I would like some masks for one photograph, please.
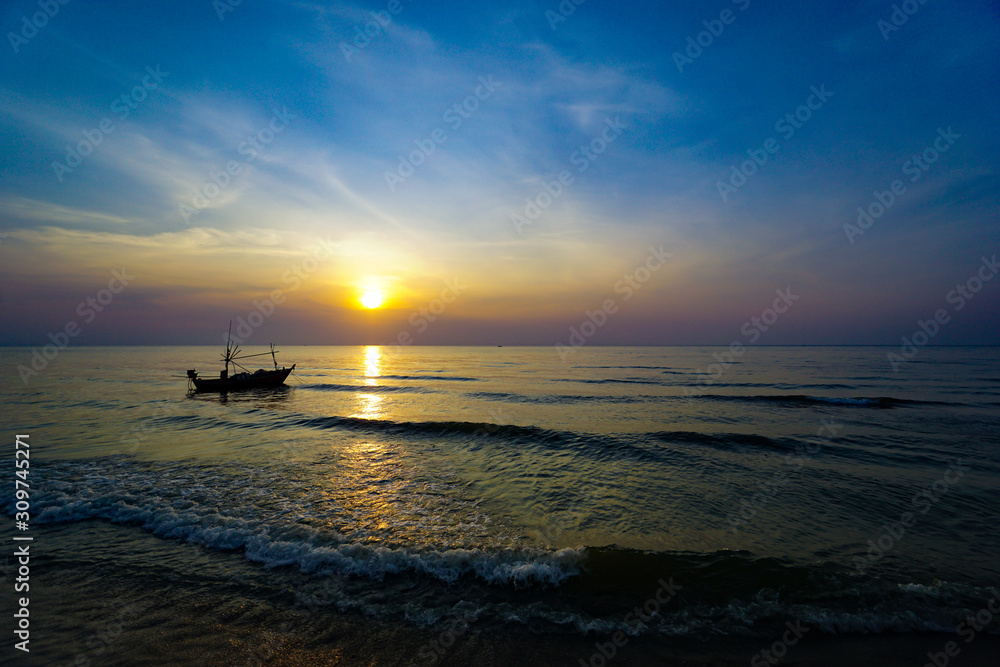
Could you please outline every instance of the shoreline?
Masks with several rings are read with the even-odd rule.
[[[276,667],[301,667],[323,665],[381,665],[403,667],[521,665],[566,665],[585,667],[685,665],[691,667],[762,667],[776,664],[827,667],[872,663],[884,667],[922,667],[929,661],[928,652],[943,654],[950,641],[961,650],[946,665],[991,667],[1000,653],[1000,636],[980,633],[968,644],[956,633],[827,634],[811,629],[780,648],[781,634],[768,638],[719,635],[710,639],[645,635],[615,639],[615,634],[539,632],[514,624],[487,627],[473,620],[467,627],[446,623],[423,628],[408,621],[379,619],[329,606],[309,608],[295,602],[295,590],[274,590],[238,552],[206,552],[200,548],[146,535],[146,557],[159,553],[163,568],[151,565],[142,574],[131,568],[127,557],[110,578],[106,565],[97,565],[87,552],[67,563],[65,554],[39,561],[46,575],[32,582],[32,652],[24,664],[77,665],[82,655],[90,665],[266,665]],[[44,530],[40,536],[53,547],[69,538],[104,537],[118,529],[106,524],[88,522]],[[771,663],[761,652],[770,649],[782,657]],[[217,573],[230,572],[235,578],[219,581]]]

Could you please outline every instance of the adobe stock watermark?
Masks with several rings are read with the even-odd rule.
[[[363,28],[357,24],[354,28],[355,36],[350,44],[346,41],[340,41],[339,46],[347,62],[351,62],[352,58],[370,45],[376,37],[382,35],[384,31],[393,21],[393,17],[398,15],[405,9],[402,0],[389,0],[384,11],[371,12],[371,19],[364,23]]]
[[[252,646],[244,646],[240,656],[241,662],[245,655],[246,665],[262,666],[271,661],[284,647],[295,639],[294,633],[305,629],[305,623],[314,614],[336,602],[337,594],[329,590],[330,581],[338,581],[342,578],[338,575],[333,575],[324,582],[323,596],[315,594],[301,596],[296,593],[294,606],[289,612],[294,618],[285,621],[273,631],[257,637],[258,641]],[[205,665],[219,663],[218,656],[206,651],[194,660],[192,664]],[[228,581],[235,581],[242,585],[249,584],[245,579],[231,576]],[[277,633],[276,638],[271,633]]]
[[[775,289],[776,297],[772,303],[771,307],[763,309],[760,314],[752,317],[745,321],[739,331],[747,340],[747,345],[756,343],[763,333],[767,332],[778,320],[779,316],[787,312],[801,297],[792,293],[790,287]],[[708,365],[703,374],[701,367],[694,369],[699,376],[706,374],[711,376],[708,382],[683,387],[685,396],[690,397],[699,395],[710,386],[721,379],[725,373],[728,366],[745,353],[746,346],[740,339],[732,341],[725,352],[711,354],[716,363]]]
[[[121,609],[115,618],[106,622],[102,630],[89,636],[86,641],[86,646],[95,658],[93,662],[97,664],[109,658],[103,655],[112,645],[121,641],[123,634],[138,620],[139,616],[147,611],[149,607],[149,603],[131,603]],[[89,667],[92,663],[87,651],[75,654],[73,664],[82,667]],[[99,661],[96,657],[104,656]]]
[[[892,10],[887,19],[878,19],[876,25],[883,37],[884,41],[888,41],[891,34],[897,31],[908,22],[911,16],[917,13],[922,5],[926,4],[927,0],[905,0],[901,3],[892,5]]]
[[[992,597],[973,615],[968,617],[956,627],[955,631],[964,641],[966,645],[975,640],[979,633],[984,632],[994,621],[996,617],[1000,615],[1000,592],[994,587],[990,587]],[[956,641],[949,641],[944,646],[942,651],[934,653],[928,652],[928,661],[923,667],[947,667],[953,657],[957,657],[961,652],[962,648]]]
[[[845,223],[843,227],[849,243],[853,245],[856,237],[862,235],[893,206],[897,199],[907,192],[907,186],[900,178],[890,182],[889,188],[884,191],[874,190],[874,200],[865,207],[858,207],[856,224]],[[903,175],[909,176],[910,183],[916,183],[943,154],[947,152],[962,135],[955,133],[950,126],[946,129],[938,127],[938,135],[929,146],[919,153],[913,155],[901,167]]]
[[[721,11],[717,19],[709,19],[702,21],[702,25],[707,29],[689,37],[686,39],[687,46],[683,53],[676,50],[673,54],[673,59],[680,74],[684,71],[684,66],[692,64],[703,54],[706,49],[712,46],[725,30],[726,26],[731,25],[736,21],[737,15],[731,9],[727,8]],[[750,5],[750,0],[731,0],[733,4],[736,4],[741,12],[745,11]]]
[[[558,24],[566,21],[570,16],[574,14],[578,6],[584,4],[587,0],[562,0],[557,7],[557,11],[550,10],[546,10],[544,15],[553,31],[556,31]]]
[[[210,170],[206,181],[195,189],[190,204],[182,202],[179,206],[180,214],[186,224],[190,225],[191,217],[209,207],[211,202],[230,186],[236,177],[243,173],[244,166],[248,166],[280,134],[287,128],[290,120],[294,120],[296,116],[288,112],[287,107],[283,107],[280,111],[274,109],[272,117],[266,126],[255,133],[246,137],[236,148],[238,154],[246,156],[244,160],[228,160],[224,169]]]
[[[788,472],[783,469],[774,471],[769,481],[757,483],[759,490],[748,498],[741,500],[738,512],[730,512],[727,518],[731,533],[736,534],[742,526],[754,518],[758,513],[759,509],[765,506],[790,480]],[[832,420],[822,419],[815,437],[806,440],[806,444],[797,444],[793,452],[785,456],[784,463],[800,470],[807,461],[818,454],[827,443],[828,445],[843,427]]]
[[[938,308],[928,320],[918,320],[915,331],[908,337],[904,335],[901,339],[901,346],[898,353],[894,352],[887,353],[887,359],[894,372],[899,372],[901,365],[913,359],[926,344],[939,333],[941,327],[951,322],[951,315],[947,308]],[[990,258],[982,257],[980,265],[975,273],[963,282],[959,282],[945,296],[946,303],[954,305],[954,312],[960,312],[990,280],[1000,272],[1000,267],[995,254]]]
[[[716,185],[722,201],[726,202],[729,196],[744,186],[772,156],[780,151],[782,145],[773,137],[769,137],[762,144],[762,148],[746,150],[749,158],[738,166],[731,164],[728,182],[719,180]],[[834,94],[826,89],[824,83],[818,89],[815,85],[810,87],[811,93],[803,104],[799,106],[792,112],[787,113],[775,122],[775,130],[787,141],[812,118],[814,112],[819,111]]]
[[[73,172],[104,140],[106,136],[114,132],[116,127],[111,117],[105,117],[92,129],[84,129],[80,131],[84,138],[74,146],[67,145],[64,162],[53,161],[51,166],[59,183],[64,183],[64,176]],[[144,69],[147,73],[142,79],[142,85],[137,85],[119,96],[111,105],[111,111],[121,121],[125,121],[147,98],[150,92],[156,90],[165,77],[169,76],[169,72],[162,72],[159,63],[155,68],[148,66]]]
[[[267,319],[273,315],[279,305],[285,302],[287,294],[295,291],[318,270],[319,266],[333,256],[335,249],[333,241],[328,237],[320,240],[312,247],[312,254],[285,271],[282,277],[282,282],[289,286],[285,289],[274,289],[262,300],[253,300],[253,307],[246,317],[241,316],[237,318],[235,331],[232,340],[238,344],[242,344],[250,338],[256,329],[263,325]],[[222,332],[222,340],[227,343],[230,339],[230,330]]]
[[[42,10],[31,14],[30,19],[27,14],[22,16],[20,29],[19,33],[8,32],[8,39],[15,54],[19,54],[20,48],[25,45],[38,34],[40,30],[47,26],[52,19],[59,13],[60,7],[68,4],[71,0],[38,0],[37,5]]]
[[[634,627],[637,633],[642,625],[647,623],[675,598],[683,586],[674,582],[671,576],[667,582],[661,579],[657,582],[660,586],[650,598],[626,614],[624,618],[625,624]],[[619,650],[627,645],[630,638],[622,629],[612,634],[609,642],[595,642],[595,651],[588,660],[579,659],[580,667],[603,667],[616,656]]]
[[[75,320],[68,320],[60,331],[48,333],[48,339],[52,342],[40,348],[31,348],[32,358],[29,366],[18,364],[17,370],[24,384],[28,386],[29,380],[45,370],[51,361],[57,357],[61,351],[69,345],[71,340],[82,332],[82,326]],[[84,325],[92,323],[112,302],[115,296],[119,294],[135,279],[134,275],[128,274],[124,266],[120,271],[116,269],[111,272],[111,279],[107,282],[107,287],[99,290],[79,303],[75,311],[83,320]]]
[[[578,498],[565,509],[546,512],[539,528],[533,530],[529,533],[548,546],[555,546],[560,537],[567,531],[578,528],[587,516],[586,511],[578,505],[582,501]],[[558,437],[554,435],[548,435],[537,441],[535,445],[542,445],[545,441]],[[606,473],[609,478],[614,474],[613,470]]]
[[[404,346],[408,346],[414,343],[414,336],[423,332],[444,313],[450,304],[454,303],[457,299],[469,287],[460,283],[459,278],[444,281],[444,287],[437,298],[432,299],[429,303],[412,312],[407,321],[413,328],[413,332],[408,328],[401,330],[391,342],[382,344],[388,354],[394,355],[399,354]]]
[[[235,11],[236,8],[242,4],[243,0],[213,0],[212,6],[221,22],[223,22],[226,14]]]
[[[897,522],[882,524],[883,532],[876,539],[867,541],[869,546],[865,557],[855,556],[854,560],[857,574],[863,574],[867,568],[882,558],[898,544],[905,536],[907,529],[916,525],[918,518],[914,511],[902,512]],[[937,504],[949,490],[963,478],[971,467],[958,458],[955,462],[950,463],[940,479],[936,481],[923,491],[914,495],[911,501],[912,508],[921,515],[926,515],[933,505]]]
[[[793,621],[786,621],[786,629],[781,638],[775,641],[769,648],[761,650],[750,659],[751,667],[766,667],[777,664],[788,652],[789,647],[795,646],[810,628],[803,625],[800,620]]]
[[[134,454],[138,449],[139,443],[147,439],[146,431],[152,430],[154,422],[161,417],[169,417],[175,415],[177,410],[176,405],[166,399],[160,399],[157,403],[152,415],[148,417],[139,423],[132,426],[127,432],[123,433],[119,440],[120,444],[128,447],[127,454]]]
[[[548,500],[549,496],[547,490],[551,482],[551,476],[543,471],[534,469],[522,478],[525,482],[527,491],[536,504],[532,506],[532,513],[539,517],[526,532],[529,536],[550,547],[560,548],[559,540],[568,531],[578,529],[588,516],[586,508],[582,506],[584,495],[579,488],[568,499],[562,498],[556,501]],[[559,431],[546,429],[532,436],[533,445],[540,450],[550,447],[559,448],[562,435]],[[605,479],[614,479],[621,460],[615,459],[602,466],[602,474]],[[514,422],[500,409],[497,413],[499,424],[510,424]]]
[[[421,662],[410,662],[408,667],[416,667],[420,664],[433,665],[441,659],[455,643],[458,639],[468,631],[475,617],[465,613],[462,617],[453,619],[435,638],[426,642],[418,649],[417,656]]]
[[[543,189],[533,198],[526,198],[524,207],[521,214],[511,213],[510,217],[516,231],[521,234],[524,227],[530,225],[562,195],[574,179],[569,170],[561,170],[556,180],[550,181],[543,180]],[[589,142],[570,154],[569,162],[577,168],[577,173],[584,173],[607,149],[610,145],[617,140],[628,126],[617,115],[614,120],[606,117],[602,131]]]
[[[598,309],[585,311],[585,318],[578,325],[569,327],[568,345],[558,342],[554,346],[562,362],[566,363],[568,356],[584,345],[602,327],[606,324],[610,316],[618,312],[619,304],[614,297],[604,300]],[[615,283],[613,292],[623,295],[622,302],[626,302],[650,280],[654,272],[661,268],[672,255],[663,251],[661,244],[658,248],[650,247],[646,260]]]
[[[395,171],[385,170],[384,178],[390,191],[393,192],[437,151],[438,147],[444,144],[450,138],[443,127],[435,127],[425,138],[413,140],[417,148],[406,155],[398,155],[399,162]],[[459,102],[449,106],[442,115],[442,121],[448,125],[452,131],[457,131],[472,115],[480,107],[481,103],[489,99],[501,84],[495,81],[492,75],[478,77],[479,84],[473,89],[472,93]]]

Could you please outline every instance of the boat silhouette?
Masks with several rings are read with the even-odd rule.
[[[294,363],[291,368],[279,367],[276,360],[276,351],[272,342],[270,346],[270,352],[246,355],[242,355],[240,346],[231,344],[231,324],[225,352],[222,357],[225,367],[220,373],[218,378],[208,378],[200,377],[195,369],[186,370],[189,386],[193,385],[195,391],[234,391],[265,387],[273,387],[283,385],[287,377],[296,368]],[[237,361],[271,354],[274,365],[274,370],[261,369],[251,372]],[[231,363],[234,371],[239,367],[243,372],[228,373]]]

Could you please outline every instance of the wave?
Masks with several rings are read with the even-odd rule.
[[[872,574],[857,574],[845,565],[828,562],[803,563],[741,551],[689,552],[635,550],[615,546],[562,548],[528,547],[425,548],[369,544],[306,526],[283,527],[275,516],[225,514],[226,510],[164,498],[102,478],[104,470],[67,465],[63,471],[85,472],[83,482],[60,481],[34,501],[37,525],[99,520],[139,527],[161,538],[200,545],[211,550],[237,552],[266,571],[297,573],[302,579],[297,588],[306,591],[333,577],[356,581],[354,599],[340,599],[337,604],[364,609],[379,587],[408,590],[406,603],[393,602],[392,596],[378,595],[379,613],[415,614],[431,625],[448,620],[439,612],[441,591],[467,608],[474,606],[477,622],[521,626],[529,630],[605,634],[620,630],[632,635],[649,634],[707,639],[724,635],[768,637],[780,632],[790,617],[826,634],[949,631],[992,596],[986,588],[952,582],[891,580]],[[2,509],[13,515],[14,498],[5,495]],[[640,621],[627,612],[639,606],[646,611]],[[101,481],[87,477],[87,473],[102,473]]]
[[[476,378],[457,376],[435,375],[381,375],[377,376],[372,376],[381,379],[413,380],[432,381],[439,381],[437,380],[449,381],[472,382],[481,381],[481,378]]]
[[[661,370],[661,374],[689,375],[690,373],[686,371],[682,371],[674,370],[674,367],[660,366],[630,365],[620,365],[612,366],[606,365],[604,366],[581,366],[578,368],[601,369],[626,370],[627,369],[650,370]]]
[[[331,415],[327,416],[310,416],[302,414],[281,414],[271,420],[251,421],[237,421],[213,416],[197,415],[171,415],[156,417],[153,421],[157,424],[168,425],[183,429],[230,429],[268,430],[281,427],[299,427],[317,429],[338,429],[347,431],[401,436],[425,437],[429,436],[450,437],[489,437],[500,441],[546,443],[566,441],[590,436],[572,431],[562,431],[530,426],[486,422],[438,421],[410,422]]]
[[[648,442],[708,446],[720,448],[744,447],[780,451],[792,451],[795,447],[794,439],[776,439],[754,434],[732,433],[703,433],[688,431],[662,431],[628,434],[601,434],[549,429],[539,427],[483,422],[400,422],[329,416],[325,417],[304,417],[294,420],[294,425],[318,428],[340,428],[407,435],[468,436],[479,438],[492,438],[499,442],[539,447],[569,449],[581,454],[605,458],[609,456],[640,460],[661,460],[669,453],[657,448],[648,448]]]
[[[290,425],[314,428],[336,428],[348,430],[399,434],[406,435],[460,435],[489,436],[511,439],[560,439],[571,432],[560,432],[533,426],[522,426],[507,424],[497,424],[485,422],[443,421],[411,422],[334,416],[308,417],[302,416],[288,420]]]
[[[559,394],[530,395],[510,392],[472,392],[465,395],[471,398],[540,404],[559,404],[585,402],[618,403],[631,403],[648,401],[659,397],[642,395],[632,396],[573,395]]]
[[[906,406],[929,405],[955,405],[951,403],[905,399],[890,397],[826,397],[797,394],[771,395],[731,395],[703,394],[701,395],[692,395],[691,398],[716,401],[757,402],[805,406],[826,405],[837,405],[886,409]]]
[[[782,451],[792,451],[795,447],[792,441],[784,439],[777,439],[755,434],[731,433],[705,433],[686,431],[661,431],[645,434],[646,437],[654,440],[678,444],[691,444],[725,448],[736,446]]]
[[[336,604],[370,613],[422,618],[430,625],[445,621],[449,609],[474,608],[477,623],[586,634],[615,632],[709,639],[720,634],[771,637],[790,617],[826,633],[941,631],[950,629],[990,598],[990,592],[978,585],[914,579],[887,566],[858,573],[848,563],[771,557],[744,551],[645,551],[614,546],[548,547],[500,530],[483,530],[495,524],[488,515],[470,516],[479,501],[460,497],[462,486],[393,488],[393,503],[400,504],[388,528],[375,533],[363,526],[386,522],[386,511],[365,502],[343,505],[371,483],[346,476],[338,486],[317,491],[315,480],[294,480],[295,466],[218,464],[195,461],[153,462],[130,457],[110,457],[89,460],[49,461],[38,472],[39,493],[32,498],[34,521],[42,531],[53,525],[97,520],[137,528],[163,539],[199,545],[211,551],[235,552],[261,568],[261,576],[278,583],[273,589],[308,591],[336,581]],[[751,436],[715,436],[679,431],[654,434],[670,441],[741,442],[757,447],[770,445]],[[627,618],[627,611],[674,593],[673,599],[639,622]],[[0,496],[0,509],[9,516],[15,513],[15,498],[11,492]],[[408,542],[400,536],[414,520],[419,521],[421,539]],[[398,601],[392,591],[407,591]]]
[[[661,380],[641,378],[612,378],[594,379],[572,378],[553,378],[552,381],[563,382],[583,383],[588,384],[636,384],[659,385],[666,384]]]
[[[326,391],[365,393],[432,393],[435,391],[426,387],[412,386],[372,385],[351,385],[327,383],[321,384],[304,384],[297,387],[300,389]]]
[[[793,451],[799,442],[794,438],[772,438],[752,433],[673,431],[669,430],[633,433],[604,434],[544,428],[531,425],[500,424],[489,422],[443,421],[412,422],[337,416],[287,415],[280,418],[280,426],[316,429],[331,429],[409,438],[447,438],[461,441],[488,440],[497,445],[514,445],[542,449],[568,450],[585,457],[602,459],[615,458],[646,461],[667,459],[677,455],[677,450],[664,449],[661,444],[704,446],[723,449],[744,448],[777,451]],[[162,417],[161,421],[171,423],[180,428],[239,428],[254,429],[275,427],[275,422],[234,422],[206,416],[183,415]]]
[[[790,391],[806,389],[856,389],[856,385],[837,383],[825,383],[803,384],[756,382],[713,382],[709,381],[707,385],[714,387],[766,388],[779,391]],[[697,381],[698,376],[691,374],[696,380],[689,386],[699,386]],[[685,383],[676,383],[682,385]]]
[[[872,575],[859,575],[846,566],[829,562],[805,564],[785,559],[759,556],[747,551],[689,552],[640,551],[611,546],[586,548],[580,575],[571,582],[572,589],[564,594],[578,604],[611,595],[635,602],[649,600],[665,585],[675,584],[677,600],[645,629],[673,636],[698,636],[704,638],[726,634],[769,637],[791,617],[829,634],[883,632],[950,632],[972,609],[979,608],[994,594],[988,588],[959,583],[936,581],[920,583]]]
[[[331,575],[378,580],[394,575],[417,574],[452,584],[466,577],[477,578],[490,585],[525,587],[557,586],[578,573],[583,551],[571,548],[556,551],[501,549],[417,549],[402,547],[375,546],[358,542],[337,543],[331,536],[310,528],[298,527],[293,535],[259,520],[190,511],[178,511],[169,505],[135,497],[126,493],[77,499],[63,494],[36,501],[35,524],[68,523],[101,518],[112,523],[139,526],[157,536],[196,544],[213,549],[243,552],[245,558],[266,568],[292,567],[304,574],[323,576]],[[15,506],[10,501],[4,509],[12,515]]]

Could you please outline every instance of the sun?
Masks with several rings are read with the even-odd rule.
[[[374,290],[367,291],[361,296],[360,301],[363,306],[368,309],[375,309],[382,305],[385,299],[384,295],[381,291]]]

